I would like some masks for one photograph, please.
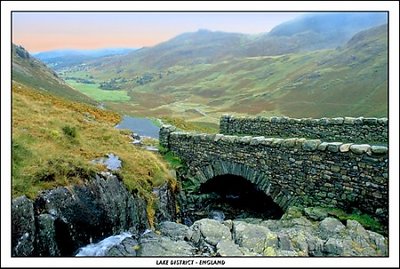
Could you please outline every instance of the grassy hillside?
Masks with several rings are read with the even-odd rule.
[[[50,69],[44,64],[32,56],[22,47],[12,44],[12,80],[28,85],[34,88],[60,96],[71,100],[83,102],[91,104],[95,104],[95,101],[87,96],[72,88],[61,79],[54,71]]]
[[[387,102],[388,95],[387,66],[388,61],[387,48],[387,25],[382,25],[359,32],[338,48],[301,50],[301,41],[298,48],[291,52],[293,37],[311,43],[309,34],[313,35],[322,32],[321,27],[308,32],[301,28],[296,32],[286,33],[286,27],[276,29],[268,39],[274,44],[266,42],[263,35],[250,37],[246,35],[205,31],[184,34],[154,47],[136,51],[125,58],[115,57],[103,62],[90,62],[84,67],[67,70],[63,73],[64,77],[92,78],[95,83],[105,85],[118,90],[112,90],[117,97],[120,92],[128,94],[129,101],[124,99],[104,100],[108,107],[123,113],[143,116],[169,118],[177,122],[183,119],[192,122],[198,130],[203,127],[213,130],[222,114],[227,113],[242,115],[260,115],[267,116],[282,115],[299,118],[305,117],[366,116],[384,117],[388,115]],[[252,51],[251,42],[255,44],[263,41],[270,52],[262,52],[262,47],[257,45],[254,49],[255,56],[247,56],[247,52]],[[277,49],[288,51],[284,54],[267,55]],[[365,23],[359,23],[355,28],[365,27]],[[85,88],[75,84],[84,93]],[[331,25],[336,25],[340,22],[336,21]],[[351,30],[340,30],[347,33]],[[270,38],[277,35],[277,39]]]
[[[123,181],[129,190],[137,192],[149,201],[153,201],[152,188],[167,182],[175,184],[168,171],[168,166],[159,155],[133,146],[129,137],[130,132],[114,128],[115,124],[120,121],[120,116],[116,113],[98,109],[92,106],[65,100],[16,82],[14,81],[12,91],[12,193],[14,197],[24,194],[30,197],[35,197],[39,190],[68,185],[72,183],[79,184],[83,182],[96,172],[105,170],[105,166],[92,164],[91,160],[104,156],[109,153],[119,156],[122,161],[122,168],[119,173]]]

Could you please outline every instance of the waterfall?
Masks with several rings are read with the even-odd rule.
[[[76,256],[105,256],[107,250],[108,250],[112,247],[122,242],[125,238],[133,236],[132,235],[132,234],[128,232],[124,232],[120,234],[108,237],[97,243],[93,243],[79,249],[78,254],[77,252]]]

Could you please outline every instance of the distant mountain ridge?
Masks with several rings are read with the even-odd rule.
[[[33,53],[31,54],[41,60],[70,55],[81,55],[97,57],[107,56],[114,55],[125,54],[130,52],[136,50],[136,48],[105,48],[101,49],[60,49]]]
[[[354,14],[354,13],[339,12],[335,13],[307,15],[278,25],[269,32],[257,35],[253,35],[206,30],[202,29],[195,32],[183,33],[167,41],[151,47],[139,49],[122,56],[116,56],[106,59],[102,59],[101,63],[94,61],[93,66],[99,66],[106,69],[113,66],[126,67],[131,70],[140,69],[146,69],[157,70],[176,65],[208,64],[217,62],[228,58],[243,57],[269,56],[331,48],[343,45],[355,34],[360,31],[383,24],[387,22],[387,14],[383,12]]]
[[[118,55],[125,55],[137,49],[135,48],[105,48],[103,49],[95,49],[91,50],[77,49],[61,49],[57,50],[45,51],[33,54],[33,56],[42,61],[48,65],[55,70],[59,70],[66,67],[81,64],[87,61],[100,58]]]

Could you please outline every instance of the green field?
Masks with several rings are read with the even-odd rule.
[[[66,81],[70,86],[84,94],[88,96],[97,101],[104,101],[121,102],[125,102],[130,100],[130,97],[127,95],[127,91],[121,90],[104,90],[100,89],[98,84],[91,84],[79,83],[73,80],[66,80]]]

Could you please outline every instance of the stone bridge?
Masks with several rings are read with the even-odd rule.
[[[381,145],[357,144],[342,142],[325,142],[318,139],[294,138],[275,138],[260,136],[241,136],[218,134],[200,134],[177,131],[174,126],[163,126],[160,131],[160,143],[163,147],[177,155],[187,166],[184,177],[193,183],[193,192],[199,191],[200,185],[220,175],[233,175],[242,177],[253,183],[260,190],[270,197],[284,210],[292,205],[307,206],[320,206],[346,209],[355,208],[375,216],[386,222],[388,218],[388,147]],[[378,120],[383,125],[387,125],[387,120]],[[358,124],[353,127],[360,129]],[[287,135],[281,132],[283,137]]]

